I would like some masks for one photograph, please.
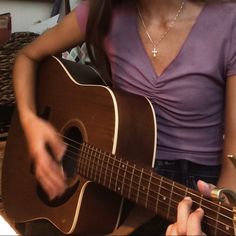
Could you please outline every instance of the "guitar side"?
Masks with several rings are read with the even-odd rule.
[[[37,92],[37,105],[39,114],[53,124],[63,136],[71,138],[71,136],[79,142],[88,142],[103,150],[142,164],[151,167],[155,155],[156,137],[155,122],[152,108],[146,99],[125,93],[112,91],[105,86],[79,83],[81,75],[77,67],[70,74],[72,68],[62,61],[55,58],[48,58],[41,66],[39,73],[39,82]],[[61,198],[54,202],[48,201],[42,193],[32,173],[23,132],[16,113],[13,118],[10,130],[3,164],[2,185],[3,201],[6,212],[11,219],[16,222],[24,222],[43,218],[49,220],[65,234],[74,233],[84,234],[89,233],[111,233],[120,222],[122,204],[123,200],[120,196],[81,176],[76,173],[72,174],[70,188]],[[140,129],[145,123],[145,128]]]

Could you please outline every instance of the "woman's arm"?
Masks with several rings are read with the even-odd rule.
[[[60,161],[66,148],[63,142],[57,133],[57,131],[47,122],[36,116],[35,97],[36,73],[39,62],[48,56],[58,54],[77,45],[84,40],[84,36],[82,34],[78,24],[75,10],[69,14],[57,25],[43,34],[30,44],[21,50],[18,54],[15,61],[13,73],[13,78],[14,88],[19,116],[27,142],[30,157],[35,166],[35,176],[43,188],[51,199],[63,193],[66,188],[66,181],[60,166],[58,165],[58,161]],[[47,147],[49,147],[54,158],[50,154]],[[57,162],[53,159],[57,158]]]
[[[236,156],[236,89],[236,76],[232,76],[227,79],[226,89],[225,112],[225,134],[224,147],[222,163],[222,169],[220,177],[217,185],[220,189],[220,187],[225,187],[230,189],[236,192],[236,169],[229,158],[226,156],[230,154],[235,154]]]
[[[18,109],[19,109],[20,117],[23,124],[27,123],[28,116],[35,114],[34,99],[34,91],[36,72],[37,66],[40,61],[44,58],[48,56],[58,54],[65,50],[73,47],[83,41],[84,37],[79,29],[79,25],[77,21],[75,10],[69,14],[57,25],[51,29],[50,29],[24,48],[17,54],[14,66],[13,75],[14,87]]]
[[[224,147],[222,163],[222,168],[220,177],[218,182],[217,187],[222,188],[228,188],[236,192],[236,169],[231,161],[226,155],[232,154],[236,155],[236,90],[235,92],[236,84],[236,76],[232,76],[227,79],[226,92],[225,99],[225,132]],[[201,230],[201,220],[203,216],[203,212],[200,208],[197,211],[191,212],[191,199],[184,199],[179,205],[178,209],[178,213],[177,220],[174,224],[169,225],[165,235],[205,235]],[[198,181],[198,188],[200,192],[207,196],[210,196],[210,192],[214,187],[213,185],[207,184],[201,181]]]

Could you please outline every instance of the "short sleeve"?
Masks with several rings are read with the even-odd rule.
[[[77,19],[80,29],[83,34],[85,34],[86,30],[87,21],[88,15],[88,10],[89,6],[88,5],[88,1],[81,1],[76,7],[76,13]]]
[[[232,29],[230,41],[229,54],[228,52],[229,58],[228,56],[227,71],[227,76],[231,76],[236,75],[236,26],[235,28],[236,22],[236,18],[234,17],[233,23],[231,29]]]

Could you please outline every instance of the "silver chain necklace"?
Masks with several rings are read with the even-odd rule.
[[[162,34],[158,41],[155,44],[149,33],[143,19],[139,6],[137,5],[138,14],[144,29],[146,34],[148,38],[152,44],[153,45],[153,49],[152,51],[153,57],[157,57],[158,51],[158,46],[163,39],[164,39],[171,29],[175,23],[179,16],[182,10],[185,3],[185,2],[186,1],[182,0],[181,4],[176,14],[171,21],[169,26],[166,31]]]

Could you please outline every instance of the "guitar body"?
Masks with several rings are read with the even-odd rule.
[[[2,184],[3,204],[9,218],[16,222],[25,222],[40,219],[47,219],[65,234],[111,233],[120,223],[123,216],[123,198],[115,193],[78,174],[76,164],[80,156],[76,154],[76,145],[84,141],[106,152],[111,153],[122,158],[151,168],[155,157],[156,137],[156,128],[154,112],[148,100],[142,97],[119,91],[113,91],[102,84],[102,80],[95,71],[87,66],[83,66],[54,57],[50,57],[42,63],[39,69],[36,96],[38,114],[51,123],[66,140],[74,140],[74,147],[69,151],[73,152],[72,161],[63,157],[63,168],[68,177],[69,183],[68,189],[63,196],[53,201],[49,201],[46,195],[38,184],[33,174],[32,167],[28,155],[26,141],[16,112],[13,118],[9,134],[3,163]]]

